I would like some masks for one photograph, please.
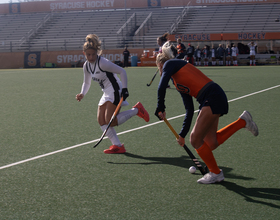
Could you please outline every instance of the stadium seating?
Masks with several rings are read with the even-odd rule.
[[[29,50],[34,51],[41,50],[81,50],[86,34],[93,33],[98,35],[103,42],[103,49],[123,48],[125,44],[132,48],[144,48],[157,47],[156,38],[167,32],[172,34],[201,33],[263,32],[275,32],[279,30],[279,22],[275,22],[275,18],[279,17],[280,4],[264,4],[254,5],[211,6],[206,7],[172,8],[151,8],[145,9],[111,10],[82,11],[43,13],[0,15],[0,47],[1,51],[10,51],[12,46],[12,51],[25,51]],[[139,35],[133,36],[137,30],[142,24],[143,27]],[[133,17],[129,23],[129,29],[123,26],[130,17]],[[123,30],[118,34],[116,33],[120,30]],[[144,27],[144,20],[147,24]],[[147,21],[150,14],[151,18]]]
[[[271,32],[279,30],[279,23],[275,22],[275,20],[279,15],[280,8],[280,4],[271,4],[259,5],[255,5],[242,5],[220,6],[211,7],[191,8],[186,16],[186,19],[180,24],[178,29],[176,33],[222,33],[245,32]]]

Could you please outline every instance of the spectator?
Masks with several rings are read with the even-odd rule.
[[[221,43],[220,45],[219,43],[219,47],[217,49],[217,56],[219,60],[219,65],[222,66],[223,66],[224,53],[225,53],[224,49]]]
[[[127,46],[126,46],[123,52],[124,60],[124,65],[123,66],[124,68],[130,66],[128,65],[129,61],[128,61],[130,56],[130,52],[127,50]]]
[[[178,38],[177,41],[177,48],[178,54],[176,58],[179,59],[183,59],[185,57],[186,53],[186,48],[184,44],[182,42],[181,38]]]
[[[194,54],[196,62],[195,63],[196,66],[199,66],[197,65],[201,66],[201,51],[198,45],[197,48],[198,49],[196,49]]]
[[[228,45],[225,51],[226,61],[226,66],[230,66],[231,64],[231,50],[230,45]]]
[[[234,66],[238,66],[237,59],[237,58],[239,51],[237,47],[236,48],[235,44],[233,44],[231,50],[232,50],[232,54],[233,64]]]
[[[255,57],[256,53],[255,49],[257,45],[257,44],[252,41],[252,43],[251,41],[248,45],[250,49],[250,66],[254,65],[255,66],[256,66],[255,61]]]
[[[192,64],[194,65],[194,57],[193,59],[194,53],[194,48],[189,42],[188,47],[186,51],[187,61]]]
[[[202,53],[204,60],[204,66],[208,66],[208,62],[210,53],[209,46],[205,45],[203,50]]]
[[[211,55],[212,59],[211,62],[212,60],[212,66],[215,66],[216,64],[216,49],[215,49],[213,44],[211,51]]]

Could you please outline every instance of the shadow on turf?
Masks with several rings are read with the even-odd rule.
[[[185,156],[177,157],[168,157],[170,158],[164,157],[146,157],[134,154],[128,153],[126,153],[122,155],[124,155],[131,158],[147,160],[151,161],[151,162],[133,163],[121,163],[109,162],[107,163],[116,164],[135,164],[144,165],[163,164],[167,164],[184,168],[188,168],[188,167],[193,165],[193,164],[189,157]]]
[[[280,189],[276,188],[248,188],[244,187],[232,182],[226,181],[222,181],[224,182],[218,183],[223,186],[228,190],[243,196],[246,201],[266,205],[275,208],[280,209],[280,206],[272,203],[257,200],[252,198],[257,198],[264,199],[280,201]],[[165,164],[189,169],[188,168],[193,165],[193,163],[190,158],[186,156],[176,157],[146,157],[134,154],[129,153],[125,153],[124,155],[131,158],[148,160],[152,162],[132,163],[125,163],[107,162],[113,164],[133,164],[146,165],[161,164]],[[227,167],[221,167],[225,175],[226,180],[227,179],[255,180],[254,178],[233,174],[230,172],[234,169]],[[198,171],[193,175],[201,175]]]
[[[274,204],[270,202],[261,201],[254,199],[256,198],[270,200],[280,201],[280,189],[278,188],[247,188],[228,181],[224,181],[219,184],[222,185],[227,189],[236,193],[244,197],[244,199],[248,202],[256,203],[269,206],[273,208],[275,208],[280,209],[280,206]]]
[[[165,164],[179,167],[189,169],[190,166],[194,166],[193,162],[192,161],[188,156],[174,157],[146,157],[126,152],[124,155],[128,157],[137,159],[148,160],[152,162],[132,163],[123,163],[109,162],[107,163],[114,164],[133,164],[146,165],[161,164]],[[226,167],[221,167],[227,179],[228,178],[237,179],[248,180],[252,180],[255,178],[240,176],[233,174],[229,173],[234,169]],[[193,175],[201,175],[199,171],[197,169],[197,172]],[[203,166],[205,164],[201,163],[202,167]]]

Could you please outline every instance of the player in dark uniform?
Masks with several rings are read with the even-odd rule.
[[[177,40],[177,52],[178,50],[177,54],[178,52],[177,57],[177,59],[183,59],[185,57],[186,53],[186,48],[184,44],[183,44],[181,39],[179,37]]]
[[[188,62],[194,65],[194,57],[193,59],[194,53],[194,48],[189,42],[188,47],[186,51],[187,59]]]
[[[165,102],[166,86],[171,78],[182,98],[186,110],[186,114],[181,131],[177,140],[180,146],[184,146],[185,142],[185,138],[190,128],[194,111],[194,107],[192,97],[196,98],[200,105],[200,111],[190,136],[190,142],[206,165],[208,166],[210,172],[196,182],[207,184],[223,181],[224,177],[223,172],[218,167],[212,151],[225,141],[232,135],[240,129],[245,128],[250,131],[256,136],[258,135],[258,128],[248,111],[244,111],[235,122],[217,131],[218,127],[219,117],[228,113],[228,103],[226,95],[220,86],[214,82],[191,64],[183,60],[173,59],[176,55],[174,46],[167,41],[163,46],[163,53],[158,55],[156,62],[160,71],[161,79],[158,88],[158,97],[157,108],[154,114],[161,120],[166,117],[165,106]]]

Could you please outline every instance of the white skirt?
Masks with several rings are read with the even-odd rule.
[[[114,90],[112,86],[111,88],[109,88],[105,90],[103,90],[103,94],[99,102],[98,106],[101,106],[108,101],[112,103],[116,102],[115,101],[115,97],[116,98],[114,94]],[[130,104],[126,101],[123,101],[121,106],[126,106]],[[121,97],[121,90],[119,90],[119,97]]]

